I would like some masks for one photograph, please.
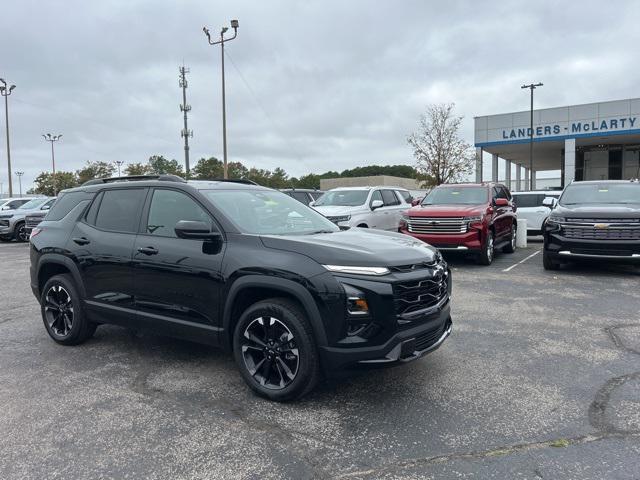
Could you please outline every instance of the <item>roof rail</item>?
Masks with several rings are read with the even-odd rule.
[[[89,180],[81,185],[86,186],[116,182],[156,180],[163,181],[186,183],[186,180],[178,176],[170,174],[161,174],[159,175],[137,175],[116,177],[112,177]]]
[[[251,180],[247,179],[229,179],[219,178],[215,178],[208,181],[236,183],[251,185],[255,185],[259,186],[259,184]]]

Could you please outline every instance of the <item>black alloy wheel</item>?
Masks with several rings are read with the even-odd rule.
[[[26,227],[24,222],[20,222],[22,223],[17,224],[15,228],[14,238],[19,242],[27,242],[29,239],[29,235],[26,230]]]
[[[61,338],[66,338],[70,333],[72,329],[74,317],[74,309],[71,296],[67,290],[59,284],[54,284],[45,293],[43,309],[44,309],[44,318],[51,332]]]
[[[243,358],[248,371],[262,386],[268,389],[280,390],[290,385],[297,375],[300,362],[298,349],[293,334],[279,319],[268,316],[264,316],[253,320],[245,329],[241,346]]]

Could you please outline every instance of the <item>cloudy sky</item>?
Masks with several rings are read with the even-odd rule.
[[[193,109],[190,116],[192,162],[203,156],[221,156],[220,49],[208,45],[201,29],[206,24],[215,35],[233,17],[240,21],[239,37],[227,45],[227,100],[229,159],[268,170],[280,166],[293,175],[373,164],[414,163],[406,140],[427,103],[456,102],[458,114],[465,115],[463,137],[473,143],[473,116],[528,109],[528,93],[519,89],[521,84],[540,80],[546,85],[537,92],[536,105],[547,107],[639,96],[640,2],[567,2],[345,1],[321,0],[257,2],[204,0],[63,0],[23,0],[4,3],[0,20],[0,76],[17,86],[9,100],[13,170],[25,170],[23,185],[28,187],[39,172],[50,167],[50,149],[40,135],[47,132],[64,134],[56,149],[57,169],[74,171],[88,160],[139,162],[156,153],[183,160],[178,66],[183,63],[190,68],[188,98]],[[0,182],[8,189],[3,119],[0,146]]]

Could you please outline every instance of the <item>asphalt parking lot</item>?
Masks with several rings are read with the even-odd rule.
[[[299,403],[276,404],[252,396],[228,356],[204,346],[111,327],[101,327],[92,340],[79,347],[59,347],[44,332],[37,303],[28,286],[28,245],[0,243],[0,479],[143,478],[197,479],[238,478],[261,479],[278,478],[397,478],[640,479],[640,268],[581,266],[550,273],[543,270],[539,242],[510,255],[499,255],[491,267],[482,267],[456,257],[450,259],[454,274],[453,334],[439,351],[412,364],[322,386]]]

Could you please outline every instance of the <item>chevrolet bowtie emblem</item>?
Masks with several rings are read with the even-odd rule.
[[[609,224],[603,223],[596,223],[598,224],[594,224],[594,228],[597,229],[607,229],[609,228]]]

